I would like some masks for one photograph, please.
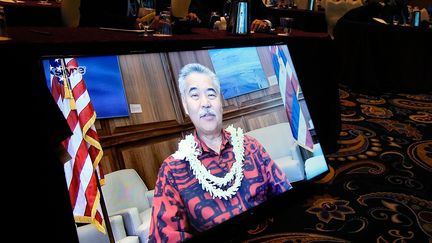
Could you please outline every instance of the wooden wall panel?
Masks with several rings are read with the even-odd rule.
[[[170,138],[160,141],[152,143],[145,143],[138,146],[123,148],[121,152],[122,156],[124,160],[125,168],[132,168],[136,170],[143,180],[149,189],[154,189],[155,184],[160,166],[165,158],[166,158],[177,150],[177,146],[178,142],[181,139],[180,134],[178,137]]]
[[[288,120],[285,110],[284,106],[283,105],[279,105],[279,106],[258,112],[247,115],[244,118],[247,131],[254,130],[260,128],[265,127],[283,122],[287,122]]]
[[[115,127],[122,127],[140,124],[171,120],[176,120],[176,115],[168,86],[168,83],[171,78],[166,73],[163,67],[165,65],[164,61],[164,54],[147,54],[125,55],[119,57],[119,61],[128,102],[130,104],[140,104],[142,107],[142,113],[138,113],[130,114],[129,118],[113,119]]]
[[[111,150],[109,149],[103,149],[103,156],[100,162],[100,164],[102,168],[104,174],[107,174],[116,170],[112,167],[114,167],[116,161],[113,160],[111,154]]]
[[[268,78],[275,75],[275,71],[273,67],[273,59],[270,52],[269,53],[269,48],[266,46],[260,46],[262,47],[257,47],[256,49],[262,65],[263,67],[264,72]]]
[[[236,118],[228,119],[223,121],[223,127],[226,128],[231,125],[232,125],[236,128],[242,128],[244,132],[247,132],[247,127],[245,125],[244,118],[242,117],[238,117]]]
[[[95,123],[95,127],[97,130],[101,130],[102,128],[101,121],[100,120],[96,120]]]
[[[115,148],[112,148],[106,149],[104,147],[103,152],[103,156],[100,163],[102,168],[104,174],[105,173],[106,174],[111,172],[116,171],[123,168],[123,164],[121,158],[118,158]]]

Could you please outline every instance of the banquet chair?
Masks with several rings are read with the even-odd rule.
[[[348,10],[348,5],[346,1],[344,0],[328,0],[326,1],[325,10],[325,16],[327,23],[328,34],[333,38],[333,30],[337,22]]]
[[[105,175],[105,185],[102,186],[102,190],[107,210],[110,216],[116,215],[120,215],[122,216],[127,236],[138,236],[141,243],[147,242],[149,232],[152,206],[153,202],[154,190],[149,190],[137,172],[133,169],[122,169]]]
[[[81,226],[77,227],[77,231],[78,237],[80,243],[110,243],[108,233],[103,233],[98,230],[93,224],[88,224]],[[137,236],[126,236],[125,230],[122,217],[118,215],[113,216],[109,217],[113,235],[115,242],[120,243],[139,243],[139,240]]]
[[[287,122],[277,124],[253,130],[252,130],[244,134],[254,137],[261,143],[270,156],[285,174],[290,182],[300,181],[305,179],[304,162],[299,146],[295,142],[288,122]]]

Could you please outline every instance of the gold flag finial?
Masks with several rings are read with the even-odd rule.
[[[65,99],[69,99],[70,105],[70,109],[72,110],[76,110],[76,107],[75,100],[72,93],[71,86],[69,82],[69,80],[68,75],[66,71],[66,67],[64,59],[61,59],[62,71],[63,84],[64,86]]]

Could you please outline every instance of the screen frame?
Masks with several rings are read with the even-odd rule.
[[[236,230],[240,227],[250,226],[249,218],[255,218],[258,220],[263,217],[268,213],[269,208],[274,208],[281,200],[289,198],[290,204],[302,199],[304,199],[311,195],[317,186],[314,182],[320,179],[329,173],[329,167],[328,170],[321,173],[313,178],[308,180],[304,180],[292,183],[293,188],[262,203],[215,226],[203,232],[195,232],[194,236],[189,240],[199,242],[204,239],[214,239],[214,237],[221,237],[220,230],[234,233],[231,235],[228,233],[222,237],[235,237]],[[202,44],[194,47],[190,45],[176,45],[168,46],[162,45],[155,47],[145,47],[138,49],[111,49],[102,51],[98,50],[91,51],[86,50],[67,52],[58,52],[39,55],[38,60],[43,68],[42,60],[49,58],[90,57],[100,55],[122,55],[133,54],[156,53],[164,53],[182,51],[192,51],[239,47],[254,47],[274,45],[286,45],[289,52],[291,53],[288,41],[259,41],[257,42],[253,41],[251,42],[232,42],[234,43],[223,42],[213,45],[208,45]],[[305,100],[309,104],[308,100],[313,98],[304,93],[303,95]],[[322,143],[321,134],[317,131],[318,142]],[[303,87],[301,77],[298,81],[301,87]],[[327,165],[329,164],[328,159],[324,156]],[[315,125],[317,122],[312,118]],[[294,68],[296,68],[294,63]]]

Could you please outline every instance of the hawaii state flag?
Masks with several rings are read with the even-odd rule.
[[[53,59],[49,61],[50,65],[50,87],[52,95],[63,113],[73,133],[71,137],[61,142],[72,158],[64,164],[64,169],[74,216],[76,223],[91,223],[95,225],[98,230],[105,233],[105,229],[103,225],[103,218],[100,203],[100,193],[97,186],[98,175],[102,185],[103,183],[103,174],[99,164],[103,154],[102,148],[100,144],[94,124],[96,120],[96,114],[93,108],[83,77],[85,71],[85,67],[79,67],[75,58],[66,58],[62,59]]]
[[[271,46],[270,49],[273,55],[273,64],[278,81],[288,118],[293,136],[298,145],[310,151],[313,151],[313,141],[312,136],[309,130],[311,125],[306,120],[301,106],[299,100],[300,87],[294,69],[291,65],[281,47],[277,46]]]

